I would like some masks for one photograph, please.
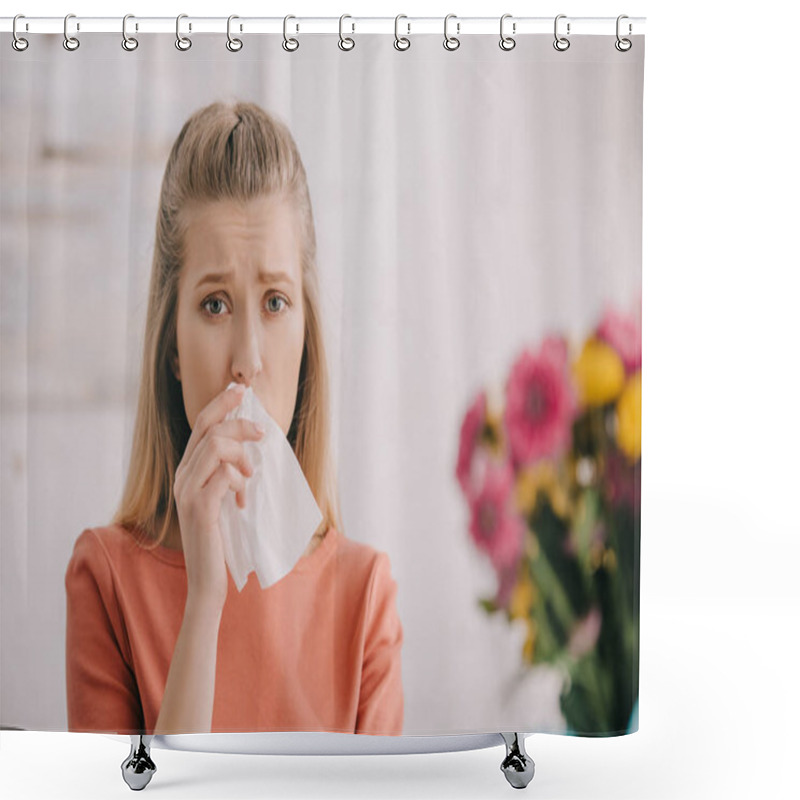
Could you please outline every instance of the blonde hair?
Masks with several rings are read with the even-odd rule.
[[[283,197],[295,205],[301,221],[301,261],[305,325],[305,336],[294,415],[287,436],[324,518],[324,530],[331,525],[341,530],[336,479],[330,443],[329,376],[322,334],[314,222],[305,171],[295,142],[286,124],[250,102],[213,103],[193,113],[183,126],[172,147],[162,181],[156,227],[142,365],[130,463],[122,498],[113,521],[132,531],[139,528],[158,547],[178,518],[173,489],[176,471],[191,433],[184,407],[181,386],[170,367],[177,348],[176,329],[178,290],[187,220],[182,211],[187,203],[222,200],[244,201],[267,195]],[[156,530],[158,518],[164,523]]]

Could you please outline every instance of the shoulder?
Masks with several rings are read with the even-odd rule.
[[[364,592],[364,600],[368,602],[382,596],[395,594],[396,584],[392,575],[391,561],[388,553],[371,545],[352,540],[339,533],[339,540],[338,555],[339,565],[345,569],[348,574],[360,576],[359,582]]]
[[[90,574],[99,583],[109,583],[116,570],[116,565],[128,558],[132,548],[136,547],[132,535],[120,525],[109,525],[85,528],[75,540],[71,556],[67,567],[66,580],[68,584],[81,575]]]
[[[102,554],[111,559],[125,554],[136,546],[133,534],[119,524],[110,524],[101,526],[85,528],[77,538],[73,546],[73,555],[78,555],[89,558],[96,557]]]
[[[398,585],[393,576],[389,553],[372,546],[343,539],[341,549],[345,568],[349,571],[352,567],[347,561],[357,565],[358,579],[353,586],[352,600],[358,607],[363,632],[366,663],[376,665],[402,643],[404,635],[397,608]]]
[[[390,568],[389,554],[370,545],[350,539],[338,530],[338,558],[340,563],[350,569],[369,576],[384,572]]]

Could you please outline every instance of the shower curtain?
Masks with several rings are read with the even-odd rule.
[[[303,555],[273,584],[263,587],[254,571],[241,591],[229,578],[206,663],[217,666],[205,706],[212,731],[324,730],[415,736],[521,730],[598,737],[638,730],[642,346],[642,97],[645,36],[632,36],[633,46],[618,50],[612,27],[608,35],[573,35],[561,51],[550,34],[520,35],[513,49],[499,48],[496,34],[464,36],[456,50],[443,47],[442,35],[411,36],[411,47],[393,48],[392,36],[356,34],[349,51],[336,34],[300,35],[293,51],[280,35],[243,36],[239,50],[228,50],[224,35],[197,35],[184,51],[173,34],[142,34],[129,52],[110,32],[78,34],[80,46],[70,51],[59,34],[30,35],[24,52],[3,34],[1,72],[0,165],[2,169],[2,728],[152,733],[168,689],[178,719],[178,660],[188,598],[209,597],[200,568],[219,541],[218,516],[189,517],[200,506],[184,467],[233,405],[221,407],[229,383],[249,387],[283,432],[324,522],[304,529]],[[263,174],[277,175],[277,188],[292,152],[300,159],[308,198],[266,190]],[[219,471],[218,513],[238,511],[242,465]],[[158,532],[152,515],[179,508],[181,525],[149,548]],[[207,196],[185,206],[182,250],[169,250],[180,197]],[[287,494],[263,488],[277,515],[290,519]],[[285,284],[255,282],[257,268],[290,272]],[[188,282],[203,271],[231,272],[195,292]],[[245,448],[230,430],[221,466]]]

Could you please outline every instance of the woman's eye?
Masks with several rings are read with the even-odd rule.
[[[284,304],[285,306],[286,302],[283,297],[282,297],[278,295],[273,295],[269,298],[268,303],[273,300],[277,300]],[[281,309],[282,308],[278,308],[276,309],[274,308],[270,310],[274,310],[277,314]]]
[[[202,304],[202,308],[206,308],[212,303],[222,303],[222,299],[218,297],[212,297],[205,300]],[[211,316],[219,316],[219,314],[213,312],[209,312]]]
[[[273,314],[281,313],[283,306],[288,305],[287,301],[281,295],[273,295],[268,298],[268,306]],[[211,309],[210,307],[212,303],[216,304],[223,303],[223,298],[219,296],[212,296],[203,301],[201,306],[204,310],[208,309],[208,315],[214,317],[222,315]],[[284,305],[282,306],[269,306],[272,301],[278,301]]]

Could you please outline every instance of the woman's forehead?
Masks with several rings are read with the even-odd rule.
[[[190,281],[204,281],[207,275],[216,276],[217,282],[246,279],[256,281],[273,281],[283,279],[289,283],[297,282],[300,276],[300,231],[298,216],[292,204],[271,197],[241,202],[225,200],[193,205],[188,214],[184,250],[184,267]]]

